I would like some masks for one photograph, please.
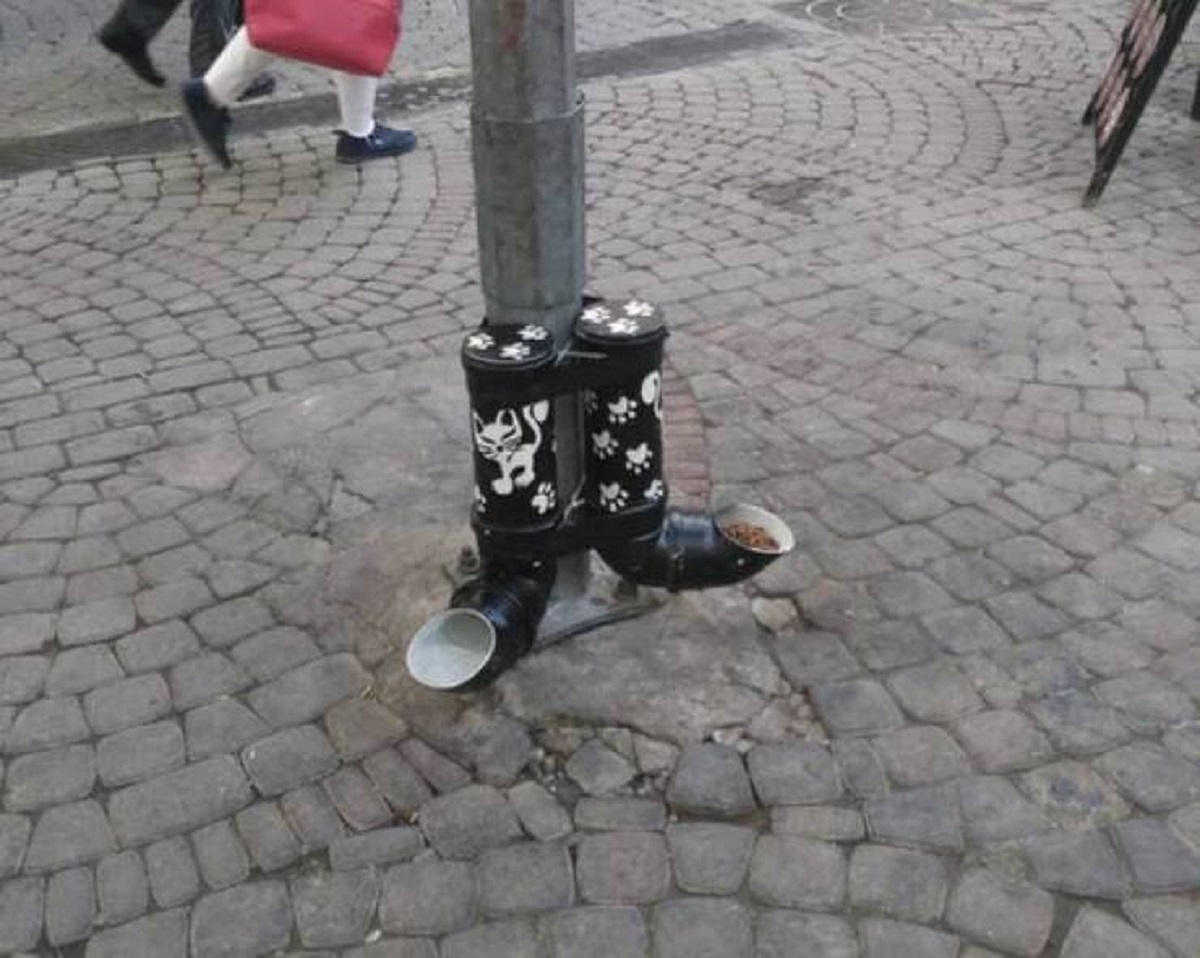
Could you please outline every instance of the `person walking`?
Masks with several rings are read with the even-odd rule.
[[[183,0],[122,0],[113,14],[98,31],[97,38],[103,47],[120,58],[136,76],[152,86],[163,87],[166,80],[149,55],[149,46],[182,4]],[[189,42],[189,74],[194,77],[204,74],[216,59],[227,41],[241,23],[241,0],[188,0],[191,24]],[[277,82],[268,74],[260,74],[253,79],[241,96],[250,99],[268,95],[274,91]]]
[[[228,147],[228,133],[231,122],[229,109],[254,79],[277,56],[252,46],[247,28],[243,26],[234,35],[204,76],[186,81],[181,90],[184,117],[209,153],[227,170],[232,166],[232,159]],[[334,71],[342,126],[337,132],[336,157],[338,162],[352,164],[404,154],[416,147],[416,134],[411,130],[390,128],[375,121],[374,104],[379,81],[377,77]]]

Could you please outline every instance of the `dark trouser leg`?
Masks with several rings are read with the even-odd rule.
[[[133,34],[144,43],[149,43],[162,29],[181,4],[183,0],[123,0],[107,24],[115,29]]]

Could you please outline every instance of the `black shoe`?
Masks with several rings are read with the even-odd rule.
[[[394,129],[376,124],[372,132],[364,137],[354,137],[343,131],[338,131],[338,140],[336,150],[336,158],[339,163],[356,164],[371,160],[401,155],[415,148],[418,139],[413,131],[405,129]]]
[[[212,101],[202,80],[194,79],[184,83],[181,92],[184,118],[207,150],[224,169],[230,169],[232,162],[227,146],[228,129],[230,124],[229,112]]]
[[[251,100],[269,96],[275,92],[277,83],[274,76],[268,73],[264,73],[259,75],[239,97],[239,102]]]
[[[165,78],[156,68],[150,58],[145,40],[130,30],[117,25],[112,21],[108,21],[98,32],[97,39],[104,48],[121,58],[130,69],[142,80],[156,87],[165,86]]]

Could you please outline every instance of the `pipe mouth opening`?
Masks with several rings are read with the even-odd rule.
[[[439,613],[425,623],[412,639],[406,654],[407,669],[415,681],[428,688],[441,691],[451,690],[464,686],[479,675],[489,663],[496,649],[496,629],[492,622],[480,612],[465,608],[452,608]]]
[[[767,510],[747,504],[737,504],[725,508],[714,516],[715,527],[725,539],[733,545],[749,552],[770,556],[779,556],[791,552],[795,547],[795,538],[793,532],[782,519]]]

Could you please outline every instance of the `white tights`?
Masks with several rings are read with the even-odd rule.
[[[230,106],[276,56],[252,46],[244,25],[228,43],[203,78],[210,97],[221,106]],[[352,136],[365,137],[374,129],[374,103],[378,82],[378,78],[332,71],[336,83],[343,130]]]

